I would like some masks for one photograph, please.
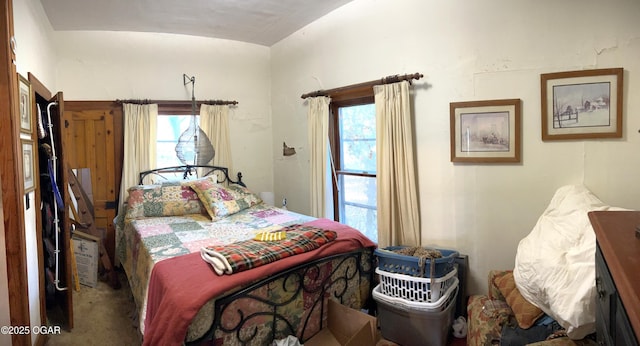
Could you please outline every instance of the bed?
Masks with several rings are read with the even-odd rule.
[[[144,344],[163,345],[197,344],[230,345],[265,345],[294,334],[302,343],[319,331],[326,316],[326,299],[334,299],[355,309],[368,308],[373,275],[372,263],[375,244],[355,229],[327,219],[318,219],[265,204],[243,184],[240,173],[235,181],[231,179],[226,168],[211,166],[181,166],[140,172],[140,185],[131,187],[125,210],[117,219],[116,242],[118,258],[127,276],[138,311],[139,324]],[[215,273],[213,264],[204,260],[202,248],[227,249],[248,241],[258,234],[297,228],[319,230],[336,235],[335,239],[313,249],[228,275]],[[183,178],[198,174],[197,179],[147,183],[150,177],[165,172],[180,170]],[[232,197],[223,201],[220,190]]]

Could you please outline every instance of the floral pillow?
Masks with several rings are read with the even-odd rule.
[[[196,192],[212,220],[233,214],[257,204],[262,203],[261,199],[250,191],[245,187],[235,184],[224,186],[207,179],[201,179],[189,183],[189,186]]]
[[[192,214],[200,214],[204,213],[205,209],[197,195],[190,187],[187,182],[167,182],[157,185],[141,185],[135,186],[129,189],[129,193],[126,216],[127,219],[133,219],[145,217],[178,216]]]

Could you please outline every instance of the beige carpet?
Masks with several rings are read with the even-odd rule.
[[[141,345],[141,339],[137,326],[135,303],[133,301],[128,283],[124,274],[120,273],[121,288],[117,290],[112,289],[106,282],[99,282],[96,288],[92,288],[80,285],[80,291],[73,291],[74,319],[74,327],[70,332],[63,329],[60,335],[51,335],[46,344],[47,346],[90,345]],[[56,317],[50,314],[49,325],[60,325],[55,321]]]

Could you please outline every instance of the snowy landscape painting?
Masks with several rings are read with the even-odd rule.
[[[569,139],[615,137],[621,137],[622,115],[622,89],[623,70],[618,68],[542,74],[541,78],[543,102],[542,110],[543,140],[554,139]]]
[[[553,87],[553,128],[574,127],[610,126],[611,122],[610,98],[611,92],[611,83],[607,82],[601,83],[592,83],[561,85]]]
[[[509,162],[520,162],[520,115],[521,99],[516,99],[456,102],[450,104],[451,129],[451,162],[471,162],[486,163]]]

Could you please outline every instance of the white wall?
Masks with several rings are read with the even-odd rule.
[[[512,268],[518,241],[530,231],[556,189],[564,184],[584,183],[608,204],[640,210],[640,182],[634,173],[640,168],[639,142],[640,102],[633,98],[640,90],[637,82],[640,51],[640,3],[633,0],[596,1],[566,0],[545,4],[533,0],[484,2],[419,0],[356,0],[315,22],[270,48],[230,41],[174,35],[109,32],[58,32],[52,35],[56,51],[37,52],[50,36],[45,26],[33,32],[32,25],[40,17],[29,10],[37,0],[14,0],[15,11],[27,16],[27,22],[16,15],[16,30],[20,57],[19,71],[32,71],[54,91],[62,90],[66,100],[107,100],[131,98],[188,99],[191,91],[182,84],[182,73],[196,76],[197,99],[233,99],[241,102],[231,113],[232,149],[235,169],[244,172],[248,185],[259,191],[275,191],[276,202],[286,195],[290,209],[304,213],[309,211],[306,105],[299,95],[311,91],[343,86],[397,74],[420,72],[426,77],[414,83],[413,107],[415,118],[419,188],[423,243],[456,248],[470,256],[471,292],[485,291],[487,270]],[[622,139],[550,142],[540,141],[540,73],[608,67],[625,67],[624,135]],[[449,102],[509,98],[522,99],[522,163],[513,165],[452,164],[449,160]],[[282,141],[296,148],[297,156],[281,157]],[[51,69],[51,56],[55,57],[56,65]]]
[[[27,78],[29,72],[37,78],[46,86],[50,88],[55,86],[55,55],[53,51],[53,45],[50,37],[52,30],[39,1],[33,0],[13,0],[14,18],[14,30],[16,41],[16,64],[17,72]],[[40,318],[41,311],[39,287],[40,283],[37,245],[36,214],[39,210],[39,206],[34,203],[35,193],[31,192],[27,195],[31,203],[28,209],[24,208],[25,241],[29,306],[31,326],[39,326],[47,323]],[[31,339],[33,344],[37,341],[37,337],[33,334]],[[21,138],[30,138],[26,134],[21,134]]]
[[[16,63],[17,71],[26,78],[29,71],[32,74],[51,91],[55,93],[56,83],[56,58],[52,36],[53,31],[46,16],[39,0],[13,0],[14,14],[14,30],[17,44],[16,55]]]
[[[237,42],[173,35],[102,32],[64,32],[54,33],[38,0],[14,0],[14,23],[17,46],[17,71],[26,77],[30,71],[52,92],[63,91],[65,100],[108,100],[138,98],[147,99],[191,100],[191,89],[183,85],[182,73],[196,76],[196,98],[201,99],[237,100],[240,104],[230,111],[230,125],[234,170],[244,172],[246,183],[257,191],[273,191],[271,130],[269,48]],[[36,206],[32,204],[25,214],[27,262],[31,325],[44,325],[40,318],[39,290],[35,220]],[[8,302],[8,286],[5,270],[0,279],[0,303]],[[0,321],[10,321],[8,308],[0,311]],[[33,201],[34,193],[29,197]]]
[[[423,244],[454,248],[469,255],[472,293],[486,291],[486,277],[489,269],[512,269],[518,241],[528,234],[558,187],[567,184],[584,183],[606,203],[640,210],[640,180],[636,178],[640,167],[640,120],[636,115],[640,110],[640,101],[633,97],[639,93],[640,57],[640,3],[632,0],[600,1],[567,0],[550,3],[502,0],[488,2],[417,0],[354,0],[271,47],[274,149],[284,140],[291,146],[299,147],[297,156],[283,157],[276,151],[274,166],[276,199],[287,195],[290,209],[302,212],[309,211],[306,103],[299,97],[303,93],[369,81],[390,75],[420,72],[425,77],[413,84],[413,103]],[[625,67],[624,133],[623,139],[541,142],[540,73],[610,67]],[[450,162],[449,102],[518,98],[522,101],[522,162],[518,164],[454,164]]]
[[[183,84],[183,74],[196,77],[195,96],[197,100],[236,100],[240,104],[230,109],[230,124],[231,146],[234,170],[243,172],[246,184],[256,191],[272,191],[273,181],[271,139],[271,117],[269,48],[253,44],[192,36],[146,33],[116,32],[56,32],[57,68],[58,88],[63,91],[65,100],[105,100],[128,99],[191,100],[191,86]]]

